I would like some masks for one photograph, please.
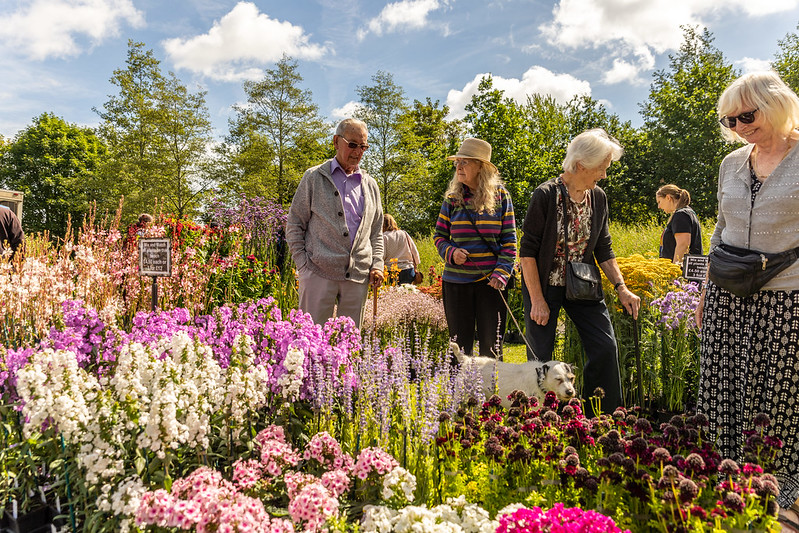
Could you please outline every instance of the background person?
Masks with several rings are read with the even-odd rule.
[[[358,119],[345,119],[338,124],[333,140],[336,151],[336,157],[306,171],[293,198],[288,214],[286,230],[286,240],[298,271],[300,308],[311,315],[315,323],[322,324],[332,317],[337,305],[337,316],[350,316],[360,329],[369,285],[378,286],[383,282],[383,243],[382,234],[383,216],[379,189],[376,181],[358,166],[367,148],[367,125]]]
[[[413,283],[415,277],[416,271],[415,267],[419,265],[420,261],[418,250],[413,240],[408,233],[403,230],[399,229],[397,222],[391,214],[384,214],[383,219],[384,264],[390,265],[391,260],[396,260],[397,267],[399,270],[398,279],[398,283],[403,284]]]
[[[21,226],[20,220],[12,210],[6,206],[0,204],[0,256],[7,248],[11,250],[10,258],[13,258],[18,248],[21,244],[24,238],[24,233]]]
[[[442,279],[442,296],[450,337],[455,339],[464,354],[471,355],[476,328],[481,356],[501,355],[502,339],[506,326],[507,310],[503,298],[507,301],[507,284],[513,270],[516,254],[515,216],[510,196],[503,184],[496,167],[491,162],[491,144],[480,139],[470,138],[463,142],[457,154],[446,158],[453,161],[455,173],[448,186],[435,229],[434,242],[445,263]]]
[[[661,244],[659,252],[659,256],[670,260],[680,265],[685,254],[701,255],[703,250],[702,244],[701,227],[696,213],[689,207],[691,198],[689,192],[670,183],[659,188],[656,193],[656,199],[658,208],[671,215],[661,236]]]
[[[569,143],[561,175],[538,186],[533,192],[524,223],[519,253],[524,283],[522,290],[527,339],[535,355],[542,361],[551,361],[559,312],[562,306],[577,327],[587,359],[583,374],[583,393],[590,396],[598,386],[606,392],[601,406],[610,413],[622,404],[622,397],[617,345],[610,317],[604,301],[570,301],[565,298],[565,274],[567,261],[597,262],[617,291],[622,305],[636,319],[641,300],[627,288],[615,259],[608,224],[608,207],[606,195],[596,184],[606,177],[606,171],[612,161],[620,160],[623,148],[602,129],[593,129],[580,134]],[[564,215],[560,184],[565,186],[568,197],[568,248],[564,249],[563,226]],[[586,416],[595,416],[589,402],[585,402]],[[528,358],[534,357],[528,350]]]
[[[799,378],[799,261],[771,280],[755,294],[744,298],[738,297],[711,282],[706,283],[696,315],[702,329],[698,410],[707,414],[721,454],[742,461],[743,430],[753,429],[753,417],[761,411],[769,414],[772,424],[768,431],[783,441],[782,452],[776,457],[777,478],[780,484],[779,502],[784,531],[799,530],[799,517],[796,504],[799,493],[799,397],[796,390]],[[799,151],[796,147],[799,136],[799,97],[773,72],[748,73],[734,81],[721,95],[717,108],[724,138],[731,142],[748,143],[726,156],[720,167],[718,186],[718,218],[711,240],[711,250],[722,243],[763,252],[780,252],[799,246]]]

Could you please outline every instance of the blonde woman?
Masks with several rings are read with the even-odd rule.
[[[481,356],[500,356],[506,324],[507,310],[500,291],[507,297],[507,284],[512,274],[516,255],[515,217],[511,198],[500,177],[496,166],[491,163],[491,145],[483,140],[471,138],[465,140],[456,154],[446,159],[452,160],[456,171],[449,184],[436,225],[434,240],[437,249],[445,264],[442,280],[442,295],[450,337],[455,339],[464,354],[471,355],[476,329]]]
[[[695,212],[689,207],[691,199],[689,192],[672,184],[668,184],[659,188],[656,193],[656,199],[658,208],[671,215],[661,236],[661,242],[659,256],[670,260],[677,264],[681,263],[685,254],[701,255],[703,250],[702,245],[701,226]]]
[[[799,531],[799,395],[796,388],[799,380],[799,263],[795,262],[749,296],[739,297],[711,281],[706,284],[696,313],[702,327],[698,410],[706,414],[722,455],[743,462],[744,431],[758,429],[753,422],[756,415],[764,411],[770,418],[769,432],[783,441],[783,448],[774,461],[780,490],[778,500],[783,531]],[[799,98],[773,71],[746,74],[735,81],[721,94],[717,108],[723,137],[731,142],[747,144],[726,156],[720,166],[718,186],[718,220],[710,242],[711,251],[720,244],[766,253],[779,253],[799,246]]]

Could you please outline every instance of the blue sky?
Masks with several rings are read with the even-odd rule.
[[[115,88],[108,81],[114,69],[124,67],[128,39],[144,42],[162,63],[163,71],[172,71],[192,90],[204,89],[217,140],[225,134],[232,105],[243,101],[242,81],[260,78],[285,53],[298,60],[305,88],[310,89],[322,115],[333,121],[348,115],[357,99],[356,87],[371,84],[371,77],[380,69],[391,73],[411,101],[428,97],[450,105],[453,117],[461,116],[482,75],[492,73],[496,86],[523,102],[529,93],[549,93],[562,102],[582,92],[601,100],[623,119],[640,125],[639,104],[646,99],[654,70],[668,66],[668,57],[682,42],[681,24],[705,26],[714,34],[716,46],[742,71],[763,69],[773,57],[779,40],[796,29],[799,22],[799,0],[400,0],[393,2],[365,0],[0,0],[0,135],[11,139],[42,112],[51,112],[77,125],[96,126],[99,118],[91,108],[101,108]]]

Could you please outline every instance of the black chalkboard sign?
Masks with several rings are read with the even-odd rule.
[[[708,266],[709,265],[708,256],[704,255],[684,255],[683,273],[683,277],[691,281],[695,281],[704,282],[706,278]]]
[[[169,277],[171,274],[171,240],[167,238],[141,238],[139,241],[139,272],[141,276],[164,277]]]

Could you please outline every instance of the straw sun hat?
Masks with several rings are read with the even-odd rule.
[[[454,155],[447,157],[447,160],[466,159],[476,159],[488,165],[496,171],[496,166],[490,161],[491,157],[492,147],[488,142],[474,138],[466,138],[463,142],[458,152]]]

